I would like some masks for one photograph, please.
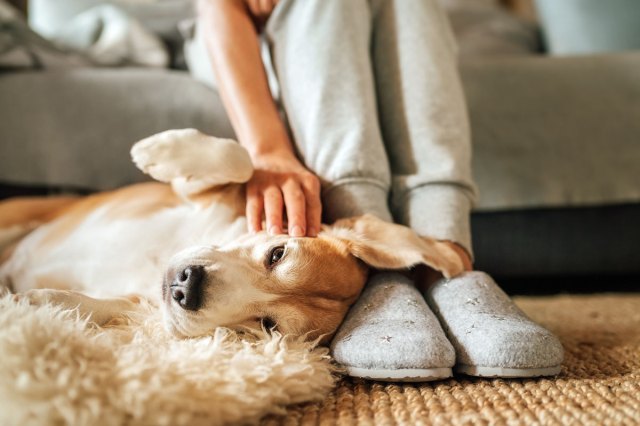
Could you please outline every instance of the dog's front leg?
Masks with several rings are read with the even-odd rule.
[[[48,289],[33,289],[26,292],[14,295],[14,300],[18,301],[24,300],[33,305],[39,305],[51,304],[60,306],[66,309],[77,309],[82,318],[86,318],[98,325],[103,325],[115,318],[121,317],[123,313],[135,311],[139,306],[139,298],[135,296],[105,299],[96,299],[75,291]]]

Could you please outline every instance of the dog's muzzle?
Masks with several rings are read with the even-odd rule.
[[[204,289],[204,285],[206,274],[204,267],[197,265],[192,265],[178,271],[171,280],[168,290],[171,298],[174,301],[185,310],[196,311],[202,306]]]

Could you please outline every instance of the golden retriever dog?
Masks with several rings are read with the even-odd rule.
[[[247,152],[236,142],[207,136],[193,129],[167,131],[138,142],[132,149],[132,158],[139,168],[159,181],[134,185],[85,197],[15,198],[0,203],[0,293],[15,293],[13,297],[34,304],[50,303],[78,309],[80,314],[101,325],[136,308],[142,298],[161,308],[167,328],[179,338],[204,335],[221,326],[236,329],[276,329],[283,334],[302,335],[329,340],[364,287],[370,269],[405,269],[423,263],[451,277],[463,269],[457,255],[445,244],[419,237],[408,228],[367,216],[345,219],[324,227],[317,238],[296,238],[285,235],[271,236],[264,232],[248,234],[246,221],[244,183],[252,176],[253,168]]]

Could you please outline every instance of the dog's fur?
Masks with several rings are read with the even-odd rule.
[[[5,244],[0,259],[0,287],[35,304],[52,303],[75,308],[98,324],[104,324],[127,311],[135,310],[140,296],[163,308],[166,325],[176,336],[185,337],[207,334],[217,327],[244,328],[277,327],[281,333],[329,338],[335,331],[364,285],[370,268],[401,269],[424,263],[450,277],[463,270],[459,258],[447,245],[419,237],[406,227],[387,223],[370,216],[340,220],[332,226],[324,226],[318,238],[293,238],[286,235],[270,236],[265,233],[247,234],[243,183],[249,179],[253,170],[247,152],[235,142],[206,136],[192,129],[165,132],[136,143],[131,152],[138,167],[162,183],[145,183],[82,198],[66,197],[8,200],[0,204],[0,244]],[[175,277],[190,266],[203,267],[204,274],[197,309],[184,309],[173,297]],[[284,248],[282,258],[272,263],[275,248]]]

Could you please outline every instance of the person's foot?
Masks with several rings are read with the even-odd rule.
[[[389,381],[426,381],[447,378],[453,374],[451,368],[455,362],[455,352],[445,335],[438,321],[410,279],[398,273],[387,272],[374,275],[370,280],[358,301],[352,308],[333,340],[331,347],[333,355],[337,362],[343,365],[350,376]]]
[[[440,280],[427,290],[425,296],[427,301],[439,319],[449,339],[456,351],[456,362],[455,371],[467,375],[486,377],[529,377],[554,375],[560,373],[563,356],[563,348],[557,337],[547,330],[529,319],[497,285],[490,276],[482,272],[473,271],[464,273],[456,278]]]

